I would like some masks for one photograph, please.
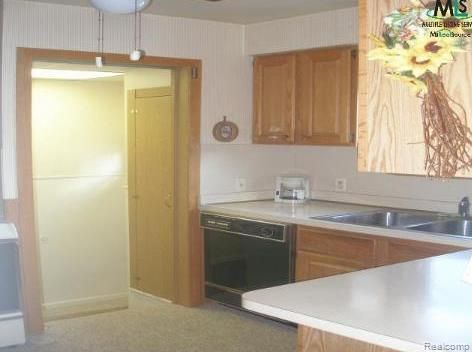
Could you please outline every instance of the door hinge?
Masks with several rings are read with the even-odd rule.
[[[358,50],[357,49],[353,49],[351,52],[351,57],[354,59],[356,59],[358,54]]]
[[[192,77],[192,79],[198,79],[199,77],[199,69],[196,67],[192,67],[191,73]]]

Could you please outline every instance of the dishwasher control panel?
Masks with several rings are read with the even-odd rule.
[[[291,225],[279,223],[272,223],[244,218],[230,217],[220,215],[205,213],[201,213],[201,227],[206,229],[222,231],[232,233],[239,235],[255,237],[262,239],[272,240],[282,242],[286,242],[288,234]]]

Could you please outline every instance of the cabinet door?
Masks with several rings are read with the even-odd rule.
[[[256,57],[254,65],[254,115],[253,138],[254,143],[267,144],[290,144],[294,143],[295,123],[295,54],[286,54],[284,55],[274,55],[262,57]]]
[[[439,244],[397,239],[387,239],[380,247],[379,261],[381,265],[387,265],[406,262],[446,254],[463,250],[463,248]]]
[[[327,257],[336,258],[344,262],[351,263],[352,267],[366,268],[376,266],[376,253],[377,241],[375,237],[341,231],[307,227],[299,227],[297,234],[297,251],[302,251],[317,254],[322,257]]]
[[[335,48],[337,49],[319,50],[303,52],[297,55],[297,82],[296,93],[297,97],[296,144],[331,145],[349,145],[355,143],[356,107],[357,103],[356,94],[357,89],[356,82],[357,69],[356,54],[352,48]]]
[[[313,253],[302,251],[297,251],[296,268],[296,281],[311,280],[330,276],[352,272],[364,269],[364,267],[345,262],[337,258],[321,256]]]

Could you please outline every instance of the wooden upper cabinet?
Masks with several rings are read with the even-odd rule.
[[[283,55],[274,55],[259,57],[255,58],[254,69],[254,115],[253,138],[254,143],[269,144],[290,144],[294,142],[295,124],[295,66],[296,58],[294,54],[285,54]]]
[[[322,49],[256,57],[254,67],[254,120],[253,139],[254,143],[267,144],[335,145],[352,145],[355,141],[357,102],[357,50],[352,47],[343,47],[339,48]]]
[[[356,78],[357,73],[356,52],[351,48],[344,48],[340,49],[319,50],[303,52],[297,55],[296,95],[297,99],[296,124],[296,144],[333,145],[347,145],[355,143],[356,115]]]

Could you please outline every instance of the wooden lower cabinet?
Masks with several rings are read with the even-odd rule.
[[[453,246],[424,242],[397,239],[387,239],[382,242],[382,246],[379,247],[379,265],[387,265],[399,263],[431,257],[445,254],[459,251],[461,248]]]
[[[398,351],[391,349],[370,344],[360,341],[343,337],[303,326],[299,326],[298,331],[298,342],[297,351],[300,352],[398,352]]]
[[[322,256],[308,252],[302,251],[298,251],[297,254],[296,273],[296,277],[298,281],[310,280],[341,274],[352,272],[364,269],[364,267],[355,265],[355,264],[343,261],[337,258]]]
[[[424,242],[369,235],[326,229],[306,227],[299,227],[297,233],[296,274],[296,280],[301,281],[321,278],[370,268],[421,259],[463,250],[461,247]]]

